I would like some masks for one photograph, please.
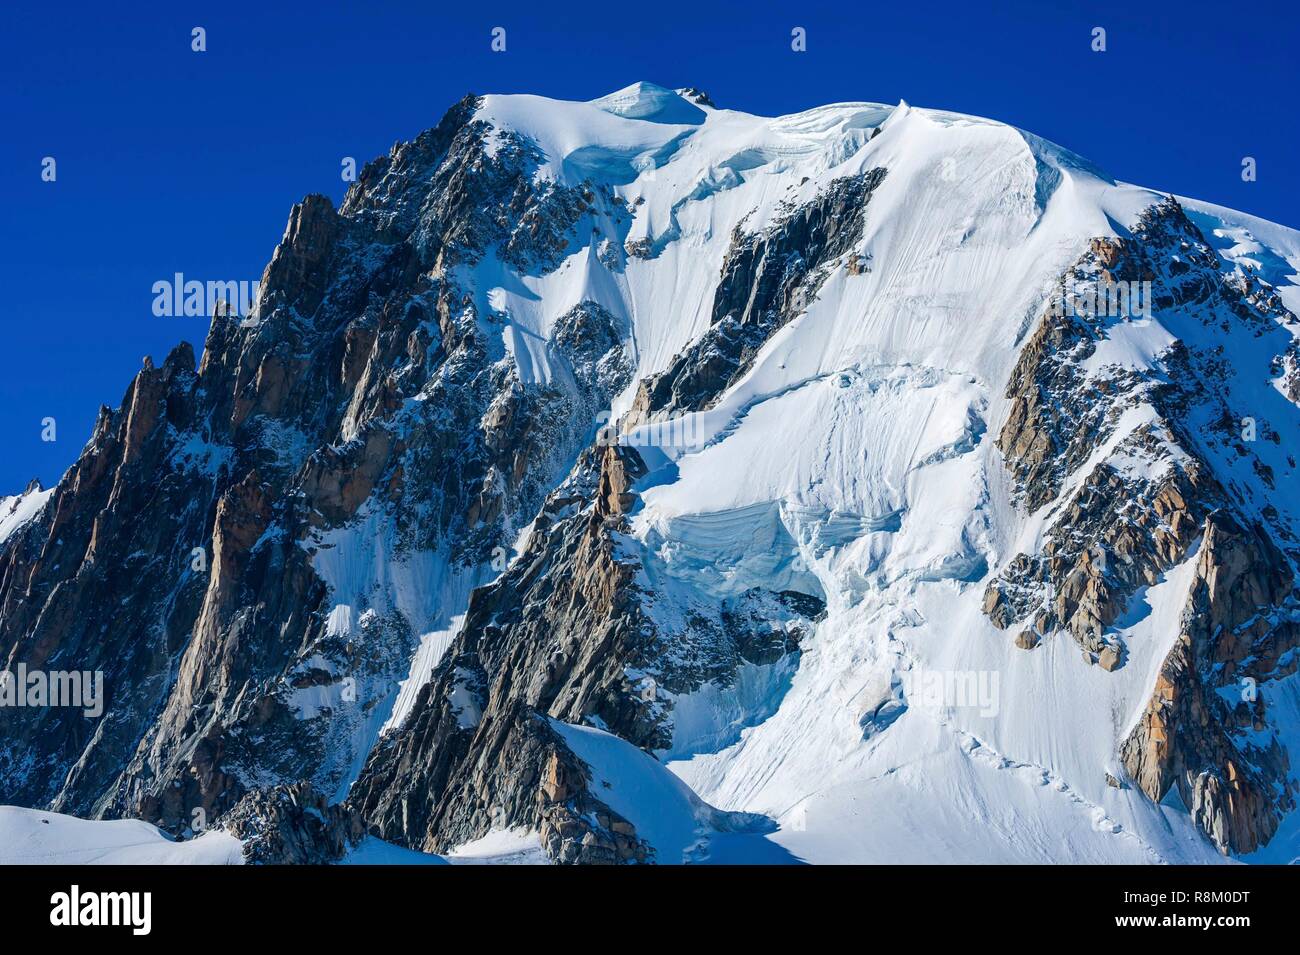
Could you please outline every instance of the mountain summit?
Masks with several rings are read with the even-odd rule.
[[[0,645],[8,671],[102,671],[104,714],[53,706],[11,708],[0,723],[0,802],[94,819],[139,818],[187,840],[213,827],[195,858],[228,858],[233,835],[248,861],[326,862],[386,842],[412,850],[576,862],[1285,862],[1300,850],[1293,753],[1300,745],[1297,441],[1300,428],[1300,233],[1236,212],[1115,181],[1070,151],[998,122],[912,106],[845,102],[771,119],[719,108],[703,93],[639,83],[587,103],[523,96],[466,96],[435,127],[366,165],[339,207],[315,194],[293,207],[249,320],[215,315],[199,360],[188,344],[143,367],[58,485],[0,501]],[[65,819],[69,842],[91,839],[94,824]]]

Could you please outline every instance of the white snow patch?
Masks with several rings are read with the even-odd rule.
[[[449,862],[460,865],[549,865],[549,858],[542,847],[537,833],[521,828],[493,830],[481,838],[462,844],[446,855]]]
[[[35,489],[16,495],[0,497],[0,544],[6,540],[22,527],[37,516],[54,492],[52,488],[47,490]]]
[[[185,842],[176,842],[156,827],[140,820],[87,820],[57,813],[0,805],[0,865],[41,864],[79,865],[93,864],[114,865],[165,865],[188,864],[230,865],[243,863],[240,840],[221,830],[212,830]]]

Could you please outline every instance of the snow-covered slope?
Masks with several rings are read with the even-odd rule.
[[[0,497],[0,544],[34,518],[41,511],[54,489],[43,490],[36,482],[21,494]]]
[[[222,831],[214,830],[184,842],[177,842],[154,826],[138,820],[90,821],[60,814],[0,806],[0,865],[41,864],[81,865],[85,864],[116,865],[239,864],[243,862],[239,840]]]
[[[1127,664],[1115,673],[1080,664],[1077,646],[1060,639],[1027,654],[1002,637],[980,610],[985,582],[1044,521],[1013,504],[993,437],[1007,415],[1006,388],[1022,344],[1063,272],[1099,237],[1124,237],[1161,194],[1116,182],[1069,152],[1003,124],[906,105],[840,104],[770,121],[704,105],[692,120],[665,91],[638,86],[614,97],[636,108],[552,103],[525,97],[487,97],[480,115],[538,141],[549,161],[539,173],[567,183],[603,178],[638,212],[624,244],[637,251],[621,271],[604,268],[593,245],[573,255],[556,271],[497,301],[540,341],[551,316],[588,297],[628,320],[636,348],[639,379],[661,370],[704,331],[734,229],[756,230],[812,199],[836,179],[882,166],[888,173],[870,202],[855,268],[835,268],[807,306],[768,340],[747,371],[692,423],[694,446],[642,448],[651,465],[629,543],[651,567],[720,596],[780,578],[789,561],[769,559],[774,518],[794,560],[814,576],[829,605],[791,680],[763,687],[777,697],[719,704],[718,719],[752,721],[730,746],[668,763],[703,798],[723,808],[765,812],[783,823],[778,841],[811,861],[1209,861],[1219,856],[1182,812],[1106,782],[1124,776],[1118,752],[1176,635],[1194,554],[1129,607]],[[1231,268],[1249,265],[1294,306],[1300,250],[1295,232],[1205,205],[1186,204]],[[877,733],[862,722],[912,674],[977,675],[994,680],[990,706],[913,705]],[[1165,315],[1142,323],[1128,360],[1153,366],[1179,334]],[[632,405],[633,384],[614,405],[615,416]]]
[[[336,298],[344,353],[338,443],[286,471],[300,487],[324,458],[368,471],[361,505],[319,509],[304,531],[279,518],[257,543],[294,535],[323,594],[283,676],[295,720],[312,723],[310,775],[385,841],[461,859],[824,862],[1141,862],[1286,861],[1298,855],[1295,777],[1282,754],[1300,745],[1295,576],[1300,528],[1293,447],[1300,430],[1300,233],[1233,211],[1119,182],[1067,150],[999,122],[911,106],[845,102],[772,119],[719,108],[701,93],[640,83],[585,104],[496,94],[467,101],[434,132],[369,166],[328,228],[369,230],[334,261],[315,323]],[[1135,289],[1125,314],[1053,309],[1065,294],[1120,282]],[[246,789],[287,781],[266,761],[230,773]],[[453,426],[495,455],[483,474],[469,468]],[[365,316],[342,294],[358,274],[370,276]],[[437,316],[384,334],[384,321],[409,312]],[[354,647],[379,648],[355,671]],[[361,861],[393,853],[371,842]]]

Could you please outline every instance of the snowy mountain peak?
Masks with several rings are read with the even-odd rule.
[[[639,83],[587,103],[523,95],[466,97],[435,128],[366,165],[338,211],[320,195],[299,203],[265,273],[257,328],[214,319],[199,367],[188,352],[142,371],[58,488],[7,500],[0,552],[0,612],[8,660],[59,651],[106,670],[112,691],[105,733],[29,708],[2,724],[0,790],[7,800],[74,813],[138,816],[180,834],[196,808],[241,834],[249,859],[278,859],[285,831],[310,858],[337,856],[362,830],[413,849],[443,851],[522,830],[555,861],[1204,861],[1295,856],[1297,787],[1300,519],[1294,441],[1300,434],[1300,233],[1244,215],[1111,180],[1066,150],[1001,123],[906,104],[839,103],[772,118],[714,108],[691,92]]]
[[[686,98],[681,91],[672,90],[647,82],[638,82],[590,102],[598,108],[625,118],[680,125],[699,124],[707,117],[704,110]]]

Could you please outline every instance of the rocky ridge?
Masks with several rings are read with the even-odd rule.
[[[1135,317],[1075,308],[1049,310],[1024,347],[1008,387],[1009,415],[997,439],[1025,507],[1048,512],[1041,550],[1016,555],[986,589],[984,611],[999,629],[1022,628],[1016,645],[1029,650],[1060,630],[1080,644],[1086,659],[1110,671],[1124,665],[1127,650],[1114,627],[1142,589],[1156,585],[1179,563],[1194,556],[1198,565],[1178,638],[1165,660],[1146,712],[1121,745],[1122,762],[1143,791],[1158,801],[1175,785],[1198,823],[1223,851],[1250,852],[1267,842],[1294,801],[1287,757],[1269,723],[1262,684],[1283,679],[1295,670],[1297,592],[1293,530],[1282,515],[1217,479],[1222,454],[1230,454],[1272,484],[1270,468],[1240,438],[1233,377],[1224,360],[1227,335],[1250,335],[1280,349],[1290,339],[1283,326],[1295,320],[1266,285],[1221,272],[1218,258],[1172,198],[1148,210],[1129,239],[1099,240],[1061,281],[1103,296],[1117,284],[1151,283],[1151,308],[1210,331],[1174,342],[1150,369],[1089,361]],[[1250,418],[1246,425],[1273,436],[1273,426]]]

